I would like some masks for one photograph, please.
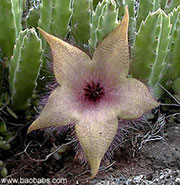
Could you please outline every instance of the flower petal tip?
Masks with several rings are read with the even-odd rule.
[[[155,108],[159,106],[160,106],[160,102],[157,102],[155,99],[156,103]]]
[[[128,4],[125,8],[125,12],[122,22],[123,23],[128,26],[126,27],[128,27],[129,21],[129,17]]]
[[[101,160],[95,159],[94,160],[90,160],[89,162],[91,169],[91,177],[90,175],[89,179],[92,179],[97,175],[99,168]]]
[[[129,17],[128,6],[127,4],[125,7],[125,17]]]
[[[151,98],[151,102],[149,99],[149,105],[151,105],[151,109],[152,109],[156,108],[160,106],[160,102],[157,101],[151,94],[150,92]]]
[[[158,102],[155,100],[154,106],[151,108],[154,109],[160,106],[160,102]]]
[[[27,131],[27,135],[28,134],[33,131],[41,128],[37,121],[37,120],[33,122],[29,127]]]
[[[31,124],[27,131],[27,135],[28,134],[34,130],[36,129],[33,129],[33,126]]]
[[[49,44],[53,42],[52,41],[56,40],[57,38],[44,31],[44,30],[39,27],[36,28],[40,31],[40,32],[44,38]]]
[[[39,27],[37,27],[37,28],[46,40],[46,36],[47,38],[49,36],[49,34]]]

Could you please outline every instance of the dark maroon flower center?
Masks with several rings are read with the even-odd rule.
[[[100,83],[95,83],[93,80],[91,83],[87,83],[86,87],[83,89],[85,92],[84,94],[87,99],[91,101],[95,102],[101,99],[104,94],[104,89],[101,85]]]

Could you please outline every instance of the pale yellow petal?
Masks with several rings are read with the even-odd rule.
[[[158,107],[160,105],[159,104],[151,95],[147,87],[141,82],[135,79],[131,78],[129,78],[121,84],[120,85],[119,89],[116,94],[115,97],[116,100],[117,98],[117,107],[116,109],[119,113],[119,117],[122,119],[135,119],[140,117],[145,113],[150,111],[154,108]]]
[[[98,172],[99,167],[102,159],[107,150],[112,142],[116,134],[118,126],[118,119],[115,117],[111,117],[107,116],[104,112],[104,114],[95,116],[90,114],[89,114],[82,119],[81,120],[81,121],[77,123],[75,127],[77,136],[81,146],[90,165],[92,176],[91,174],[91,178],[94,178]]]
[[[28,133],[32,132],[31,131],[52,126],[64,126],[71,123],[75,121],[76,120],[71,117],[71,103],[69,99],[67,98],[66,93],[61,87],[57,87],[51,94],[44,108],[37,119],[34,121],[28,129]]]
[[[127,6],[126,9],[124,17],[122,21],[119,26],[106,37],[98,46],[95,51],[92,59],[98,63],[97,65],[101,65],[107,67],[105,68],[109,68],[109,73],[111,73],[117,75],[117,79],[118,77],[120,78],[125,77],[128,75],[129,69],[129,59],[128,40],[128,28],[129,18],[128,10]]]
[[[38,28],[43,36],[49,44],[50,46],[53,58],[53,68],[55,76],[59,84],[62,84],[63,79],[67,77],[68,74],[67,73],[69,69],[73,68],[73,66],[78,65],[85,62],[90,62],[90,59],[88,55],[76,47],[73,46],[56,37],[49,34],[40,28]]]

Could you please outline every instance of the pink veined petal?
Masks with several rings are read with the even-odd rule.
[[[61,87],[57,87],[51,94],[49,98],[47,103],[37,119],[34,121],[28,129],[28,133],[29,133],[34,130],[36,130],[42,128],[46,128],[52,126],[64,126],[71,123],[75,121],[76,120],[72,118],[71,113],[71,104],[70,100],[66,98],[66,93]]]
[[[116,109],[120,118],[123,119],[134,119],[138,118],[148,111],[152,111],[150,110],[159,106],[159,103],[155,100],[154,100],[146,86],[141,82],[137,80],[132,78],[128,78],[128,79],[119,85],[119,89],[116,94],[114,94],[116,100]]]
[[[95,177],[98,172],[101,160],[112,142],[116,134],[118,126],[118,121],[117,117],[111,115],[111,117],[108,112],[104,112],[104,114],[101,110],[101,114],[96,114],[95,112],[92,116],[90,112],[83,116],[81,119],[75,126],[76,133],[81,146],[90,165],[92,175],[91,178]]]
[[[94,61],[97,62],[97,65],[103,66],[108,69],[108,73],[115,76],[119,79],[127,77],[129,70],[129,59],[128,40],[128,28],[129,18],[128,9],[126,6],[126,9],[124,17],[122,21],[118,27],[113,31],[99,44],[94,53],[93,58]]]

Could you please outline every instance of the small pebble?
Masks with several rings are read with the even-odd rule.
[[[122,179],[122,177],[107,178],[103,180],[94,180],[92,184],[95,185],[180,185],[180,170],[164,169],[165,170],[157,171],[154,173],[150,173],[146,175],[139,175],[132,177],[127,178],[123,177],[123,182],[119,179]]]
[[[152,180],[153,177],[152,174],[148,174],[146,177],[147,180]]]
[[[175,172],[172,172],[172,177],[174,177],[178,176],[178,172],[177,171],[173,171]]]
[[[176,184],[180,185],[180,178],[176,178],[176,181],[175,179]]]

